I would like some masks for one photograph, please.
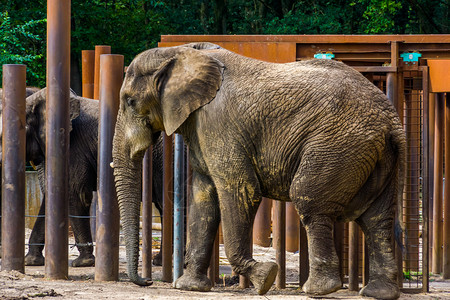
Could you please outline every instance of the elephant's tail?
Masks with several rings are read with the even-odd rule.
[[[403,193],[405,180],[406,170],[406,137],[403,129],[400,123],[391,133],[391,138],[393,145],[397,152],[397,157],[396,170],[398,183],[397,186],[396,205],[397,213],[394,230],[395,238],[397,242],[403,253],[404,253],[404,245],[402,237],[402,232],[404,235],[405,244],[407,240],[407,234],[406,230],[404,226],[403,217]]]

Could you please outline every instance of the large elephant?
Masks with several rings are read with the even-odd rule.
[[[215,235],[221,220],[226,254],[235,272],[248,276],[260,295],[266,293],[272,285],[277,273],[277,264],[270,262],[258,262],[253,259],[250,249],[250,234],[254,218],[262,197],[293,202],[306,229],[309,249],[309,278],[302,288],[308,294],[319,295],[333,292],[342,287],[338,260],[333,241],[333,225],[335,221],[356,221],[363,229],[369,249],[370,279],[360,294],[377,298],[394,299],[399,297],[396,265],[393,254],[392,233],[395,206],[402,194],[406,149],[405,134],[396,111],[384,94],[358,72],[340,62],[328,60],[314,60],[282,64],[269,63],[247,58],[208,43],[201,43],[175,47],[151,49],[139,54],[129,66],[121,89],[120,104],[113,144],[114,171],[121,217],[126,239],[129,278],[140,286],[152,283],[137,274],[140,184],[139,178],[142,156],[146,148],[155,142],[154,136],[161,131],[181,134],[189,147],[190,161],[193,170],[192,197],[189,210],[188,239],[185,273],[173,284],[178,289],[204,291],[211,290],[211,283],[206,275]]]
[[[99,117],[99,101],[80,97],[71,91],[70,98],[70,116],[71,120],[70,145],[69,151],[70,155],[69,170],[69,209],[70,221],[79,253],[79,257],[72,261],[72,267],[78,267],[93,266],[95,259],[93,253],[93,246],[90,225],[90,220],[86,217],[90,215],[90,207],[93,196],[92,192],[96,190],[97,182],[98,131]],[[26,160],[34,162],[37,170],[41,191],[45,189],[45,140],[46,89],[43,89],[26,98]],[[44,258],[42,254],[45,238],[45,218],[37,218],[29,239],[29,250],[25,258],[25,265],[44,265]],[[158,210],[162,211],[162,141],[154,147],[153,158],[153,200]],[[43,200],[38,215],[45,215],[45,200]],[[0,141],[1,139],[1,127],[0,129]]]

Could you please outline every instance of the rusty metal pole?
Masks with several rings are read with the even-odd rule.
[[[173,265],[174,263],[173,278],[174,281],[183,275],[184,259],[184,234],[185,230],[184,221],[185,202],[184,187],[185,189],[184,172],[185,167],[184,160],[184,142],[182,136],[176,133],[174,139],[175,140],[174,167],[173,171],[174,173],[174,212],[173,210],[174,218],[173,224],[174,228],[173,237],[174,242],[173,251]]]
[[[70,67],[70,34],[71,0],[47,0],[47,98],[46,113],[47,117],[46,138],[46,181],[45,244],[45,274],[48,279],[68,279],[68,174],[69,152],[69,131]]]
[[[262,200],[259,206],[257,213],[255,217],[253,229],[253,243],[265,247],[269,247],[271,243],[270,234],[271,236],[271,220],[272,200],[266,198],[262,198]]]
[[[143,187],[142,198],[142,257],[142,273],[144,278],[152,279],[152,187],[152,151],[153,147],[151,146],[146,152],[143,161],[143,168],[142,183]]]
[[[297,212],[293,203],[288,201],[286,204],[286,251],[295,252],[299,250],[299,239],[300,221],[299,216]]]
[[[305,228],[304,228],[303,224],[300,224],[299,239],[299,282],[300,288],[307,281],[309,274],[309,260],[307,236]]]
[[[348,249],[349,255],[348,261],[349,287],[349,291],[359,291],[359,270],[358,265],[359,257],[358,259],[359,249],[359,228],[355,221],[349,223],[349,251]]]
[[[208,270],[208,278],[211,280],[212,286],[216,286],[215,285],[219,276],[219,231],[217,230],[213,246],[213,249]]]
[[[431,270],[433,274],[438,274],[442,272],[442,241],[443,237],[442,232],[443,229],[442,224],[443,210],[442,212],[443,190],[443,146],[444,126],[446,115],[445,106],[445,102],[443,98],[436,95],[435,100],[435,122],[434,126],[435,130],[434,151],[434,179],[433,202],[433,224],[432,231],[433,229],[432,266]]]
[[[96,248],[95,281],[114,281],[118,280],[119,249],[119,211],[114,180],[113,170],[110,166],[112,159],[112,144],[119,105],[120,95],[120,89],[123,81],[124,59],[124,55],[115,55],[109,54],[100,56],[100,110],[99,133],[98,170],[98,201],[96,219]]]
[[[444,165],[445,163],[446,175],[445,173],[446,179],[443,206],[444,219],[443,228],[443,266],[442,271],[444,279],[450,279],[450,170],[450,149],[450,99],[447,94],[446,100],[444,93],[439,93],[438,97],[441,101],[445,101],[445,155],[444,153],[445,160]],[[438,220],[434,220],[435,223]]]
[[[1,269],[7,271],[15,270],[24,273],[25,231],[25,130],[26,121],[25,118],[26,100],[26,65],[9,65],[3,65],[3,94],[2,105],[3,109],[2,116],[3,135],[2,136],[2,181],[2,216],[1,220],[3,229],[1,238],[2,252],[2,260]]]
[[[99,95],[100,87],[99,89],[100,79],[100,56],[103,54],[110,54],[111,52],[111,47],[107,45],[97,45],[95,46],[94,63],[94,86],[93,99],[99,100]]]
[[[173,176],[173,141],[172,136],[168,136],[164,134],[163,141],[163,167],[164,171],[163,176],[163,221],[162,244],[162,281],[167,282],[172,282],[172,254],[173,232]]]
[[[275,201],[275,213],[277,222],[274,231],[276,231],[276,240],[273,242],[276,247],[276,261],[279,268],[278,273],[276,279],[276,287],[279,289],[284,289],[286,286],[286,203],[281,201]]]
[[[84,97],[94,99],[94,80],[95,58],[95,50],[82,50],[82,96]]]

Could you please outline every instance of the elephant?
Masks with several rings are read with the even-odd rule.
[[[406,137],[398,114],[386,96],[359,72],[341,62],[323,59],[317,59],[282,64],[265,62],[245,57],[209,43],[194,43],[181,46],[149,49],[137,55],[128,67],[120,93],[120,104],[113,143],[113,166],[128,261],[128,276],[137,285],[150,285],[152,281],[137,274],[138,250],[138,218],[140,191],[139,177],[143,152],[154,142],[156,133],[165,131],[167,135],[180,134],[189,148],[189,159],[192,170],[192,195],[189,207],[186,265],[183,275],[174,281],[174,287],[181,290],[210,291],[211,283],[206,274],[218,225],[221,220],[226,255],[235,273],[248,276],[258,294],[265,294],[274,282],[278,267],[274,262],[258,262],[252,258],[250,237],[254,218],[262,197],[293,203],[306,230],[309,250],[309,276],[302,289],[308,295],[324,295],[342,288],[337,255],[333,240],[333,224],[338,221],[356,221],[364,232],[369,251],[370,268],[369,281],[359,294],[376,298],[397,299],[400,294],[397,282],[397,269],[393,252],[393,224],[402,225],[393,212],[400,207],[405,173]]]
[[[71,262],[72,267],[84,267],[94,265],[93,245],[89,219],[85,217],[90,216],[90,207],[93,196],[92,192],[97,190],[98,126],[99,122],[99,101],[78,96],[71,90],[70,97],[70,113],[71,125],[70,137],[69,188],[69,211],[70,221],[79,253],[78,257]],[[26,160],[31,161],[36,165],[41,191],[45,191],[45,131],[46,89],[43,89],[26,98]],[[29,250],[25,257],[25,264],[31,266],[44,265],[44,257],[42,253],[45,240],[45,218],[37,218],[29,239]],[[162,212],[162,140],[155,145],[153,153],[153,191],[152,198],[158,210]],[[45,198],[43,199],[38,215],[45,215]],[[157,254],[157,261],[161,254]]]

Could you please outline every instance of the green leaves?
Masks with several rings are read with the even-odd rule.
[[[41,26],[45,26],[46,20],[31,20],[21,24],[13,24],[8,12],[0,12],[0,65],[7,64],[27,64],[27,81],[28,85],[42,85],[42,77],[45,73],[44,54],[39,46],[39,42],[41,41],[41,37],[35,33],[35,29]],[[2,83],[2,70],[0,70],[0,83]]]

